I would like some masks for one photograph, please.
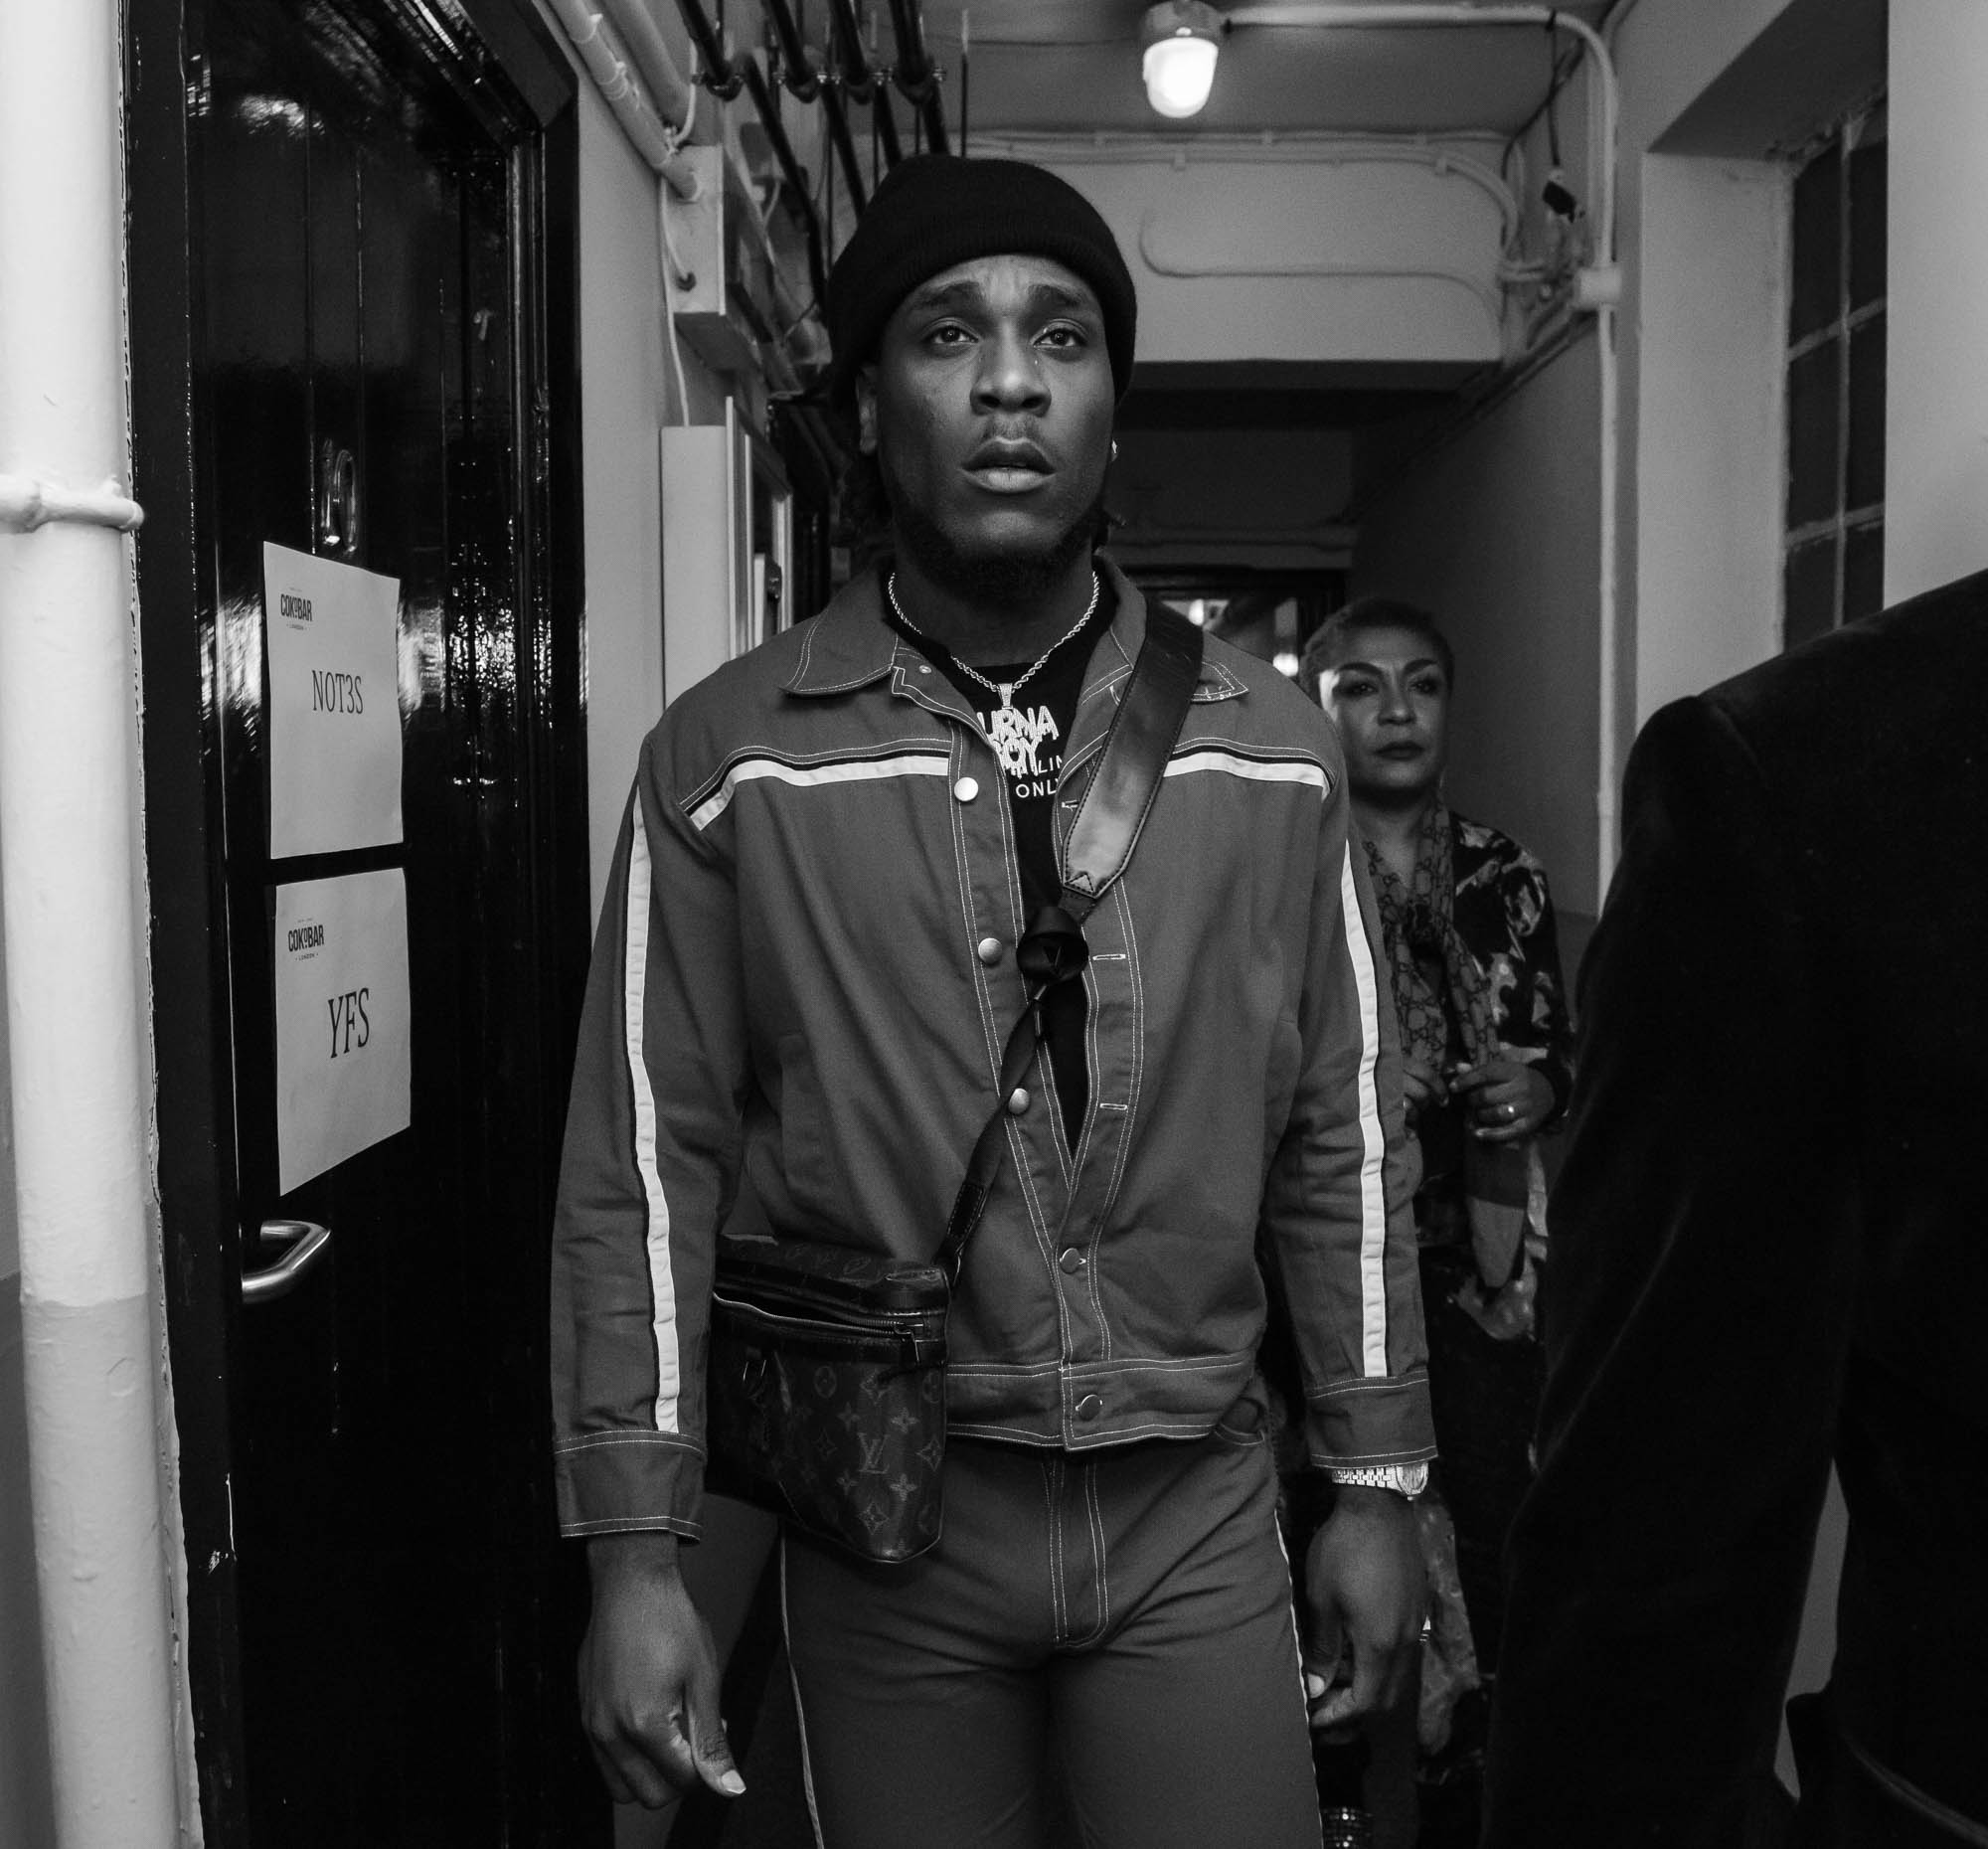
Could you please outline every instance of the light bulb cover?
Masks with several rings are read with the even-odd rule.
[[[1198,113],[1208,101],[1227,20],[1205,0],[1163,0],[1146,11],[1141,24],[1142,72],[1149,103],[1162,116],[1180,120]]]

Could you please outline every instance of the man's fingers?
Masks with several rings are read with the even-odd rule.
[[[632,1785],[623,1775],[615,1760],[601,1745],[589,1739],[588,1744],[611,1801],[621,1804],[633,1803],[641,1801]]]
[[[1312,1714],[1311,1723],[1315,1731],[1349,1729],[1387,1707],[1387,1695],[1391,1682],[1399,1683],[1399,1677],[1391,1674],[1401,1653],[1362,1644],[1356,1636],[1353,1647],[1353,1676],[1350,1685],[1335,1691]]]
[[[696,1765],[696,1774],[708,1786],[728,1796],[740,1796],[746,1787],[736,1766],[719,1709],[720,1682],[715,1663],[707,1658],[694,1668],[685,1691],[691,1749]]]
[[[592,1716],[588,1718],[587,1732],[593,1755],[611,1798],[618,1803],[636,1803],[654,1811],[672,1802],[698,1780],[689,1746],[672,1716]]]
[[[1301,1654],[1302,1682],[1309,1711],[1315,1716],[1322,1701],[1345,1694],[1342,1687],[1335,1696],[1333,1685],[1341,1670],[1343,1632],[1337,1614],[1328,1610],[1313,1615],[1308,1625]]]
[[[585,1737],[611,1800],[617,1803],[641,1803],[652,1808],[660,1801],[654,1794],[659,1782],[656,1773],[643,1763],[640,1753],[632,1747],[615,1713],[589,1698],[593,1668],[594,1634],[590,1627],[580,1652],[580,1703]]]

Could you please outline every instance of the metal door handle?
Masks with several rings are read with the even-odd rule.
[[[321,1225],[297,1220],[272,1220],[263,1222],[258,1233],[262,1244],[288,1246],[290,1250],[275,1263],[261,1270],[243,1274],[241,1286],[245,1305],[266,1302],[287,1294],[299,1283],[308,1269],[323,1256],[332,1238],[331,1230]]]

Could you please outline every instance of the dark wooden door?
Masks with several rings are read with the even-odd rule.
[[[207,1167],[167,1200],[175,1370],[203,1372],[208,1390],[182,1409],[197,1716],[210,1840],[287,1849],[583,1842],[597,1824],[571,1720],[571,1640],[545,1461],[545,1253],[571,1028],[586,938],[579,621],[568,445],[557,442],[559,312],[550,283],[546,105],[560,106],[564,65],[506,9],[511,68],[456,7],[378,0],[209,0],[185,18],[192,623],[174,638],[148,618],[147,647],[194,651],[202,680],[199,864],[165,865],[164,823],[147,831],[152,883],[196,882],[206,894],[205,1020],[161,1000],[161,1094],[182,1082],[207,1100]],[[397,578],[404,845],[272,862],[262,597],[265,541]],[[270,906],[277,883],[383,869],[406,877],[412,1004],[412,1126],[285,1194],[277,1179]],[[275,1217],[330,1227],[329,1255],[283,1299],[242,1306],[238,1278],[269,1262],[256,1234]],[[179,663],[148,663],[148,700],[184,698]],[[514,76],[519,58],[542,79],[538,105]]]

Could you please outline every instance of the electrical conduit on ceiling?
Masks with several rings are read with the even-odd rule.
[[[1597,620],[1598,643],[1597,777],[1594,798],[1597,871],[1596,910],[1605,894],[1617,856],[1619,744],[1617,715],[1619,567],[1618,552],[1619,389],[1615,318],[1621,287],[1615,255],[1619,90],[1610,47],[1595,29],[1554,7],[1523,5],[1349,4],[1342,0],[1248,0],[1228,10],[1228,18],[1235,27],[1427,28],[1542,27],[1574,35],[1584,42],[1596,70],[1601,112],[1595,163],[1599,186],[1595,262],[1575,277],[1574,306],[1594,312],[1600,349]]]
[[[138,512],[116,489],[128,474],[122,274],[120,13],[113,0],[66,0],[65,5],[0,7],[0,468],[8,477],[9,533],[0,534],[0,844],[28,1442],[56,1842],[60,1849],[167,1849],[183,1840],[175,1730],[185,1690],[175,1682],[168,1553],[177,1527],[162,1489],[165,1429],[149,1123],[154,1077],[147,1036],[146,899],[134,841],[141,808],[135,705],[128,527]]]
[[[678,74],[671,53],[640,0],[600,0],[604,15],[586,0],[550,0],[551,6],[630,143],[677,197],[688,200],[697,197],[697,176],[678,151],[680,142],[688,137],[694,119],[695,89]]]

